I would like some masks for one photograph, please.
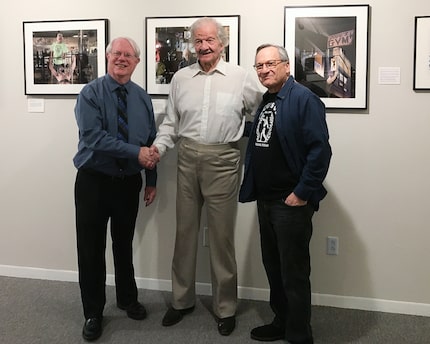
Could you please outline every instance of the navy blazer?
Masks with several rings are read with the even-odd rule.
[[[322,184],[327,174],[332,154],[326,120],[325,107],[321,99],[306,87],[298,83],[290,76],[279,92],[275,101],[277,110],[275,120],[278,137],[287,163],[298,182],[294,189],[295,196],[307,201],[314,206],[316,211],[319,207],[319,203],[328,193]],[[255,133],[258,116],[263,106],[263,102],[258,110],[249,133],[249,138],[245,159],[245,166],[244,179],[240,189],[239,202],[248,202],[256,200],[254,177],[251,166],[255,144]]]

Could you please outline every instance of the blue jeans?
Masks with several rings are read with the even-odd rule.
[[[283,200],[266,201],[258,200],[257,204],[260,229],[262,256],[270,287],[270,305],[275,315],[273,324],[285,329],[286,339],[292,342],[300,342],[312,339],[312,332],[310,323],[311,315],[310,259],[309,250],[309,245],[312,234],[312,217],[315,209],[310,205],[295,207],[287,206]]]

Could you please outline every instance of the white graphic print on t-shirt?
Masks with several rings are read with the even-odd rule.
[[[256,130],[256,141],[255,145],[261,147],[269,147],[269,141],[271,137],[273,129],[275,116],[276,114],[276,109],[275,102],[270,102],[264,106],[260,114],[257,125]]]

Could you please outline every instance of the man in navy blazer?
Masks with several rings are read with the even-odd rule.
[[[309,344],[313,342],[312,330],[310,325],[311,313],[310,260],[309,245],[312,234],[312,217],[327,192],[322,184],[327,174],[332,153],[326,121],[325,107],[320,98],[307,88],[296,82],[290,74],[289,58],[286,50],[280,46],[265,43],[256,49],[255,66],[259,80],[267,89],[256,115],[254,122],[247,132],[249,138],[245,160],[245,173],[239,196],[241,202],[257,201],[263,263],[266,271],[270,287],[270,304],[275,316],[270,324],[254,328],[251,332],[251,338],[262,341],[270,341],[285,339],[291,343]]]

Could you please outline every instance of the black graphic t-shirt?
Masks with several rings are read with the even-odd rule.
[[[258,117],[255,133],[254,164],[252,164],[254,171],[257,194],[257,199],[268,200],[272,200],[286,198],[293,190],[298,181],[293,176],[282,151],[276,129],[275,120],[277,111],[275,102],[276,94],[269,94],[264,99],[265,103]]]

